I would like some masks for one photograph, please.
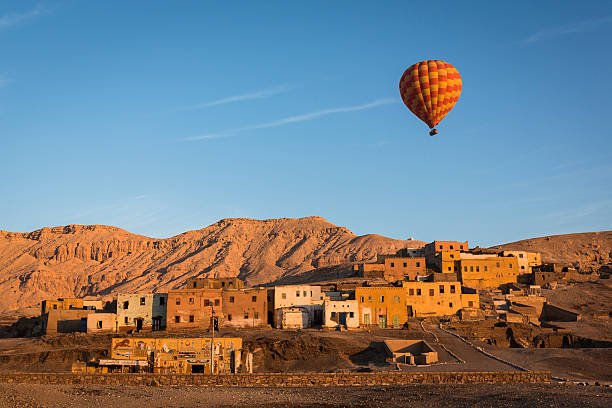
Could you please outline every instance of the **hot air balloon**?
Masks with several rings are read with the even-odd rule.
[[[399,85],[400,94],[405,104],[411,112],[428,125],[430,129],[430,136],[437,134],[435,127],[449,112],[454,106],[459,98],[462,88],[462,81],[458,70],[449,63],[439,60],[425,60],[412,65],[403,73]]]

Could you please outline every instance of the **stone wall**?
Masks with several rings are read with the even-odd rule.
[[[510,383],[547,383],[551,381],[551,372],[516,372],[426,372],[422,373],[410,372],[345,373],[324,373],[266,374],[206,375],[152,374],[71,374],[49,373],[17,374],[0,374],[0,383],[59,384],[125,385],[140,386],[157,386],[180,385],[258,387],[337,386],[370,386],[420,384]]]

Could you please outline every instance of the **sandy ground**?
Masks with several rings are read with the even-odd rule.
[[[523,407],[527,406],[548,407],[612,407],[612,389],[592,386],[530,384],[478,385],[422,385],[389,387],[327,388],[219,388],[197,387],[174,388],[99,386],[88,386],[12,385],[0,384],[0,407],[102,407],[106,408],[155,407],[238,406],[261,407],[283,406],[294,407],[312,407],[316,406],[339,407],[351,406],[392,408],[397,407]]]

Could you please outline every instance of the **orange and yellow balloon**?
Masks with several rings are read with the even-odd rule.
[[[438,60],[425,60],[417,63],[408,68],[402,76],[399,85],[400,93],[404,103],[416,116],[428,125],[431,130],[430,135],[438,134],[435,127],[450,111],[458,101],[462,88],[462,82],[461,77],[457,69],[449,63]]]

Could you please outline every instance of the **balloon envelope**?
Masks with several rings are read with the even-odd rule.
[[[425,60],[417,63],[408,68],[402,76],[399,85],[400,93],[404,103],[413,113],[431,128],[435,127],[448,113],[454,106],[459,98],[462,88],[461,76],[455,67],[446,62],[438,60]]]

